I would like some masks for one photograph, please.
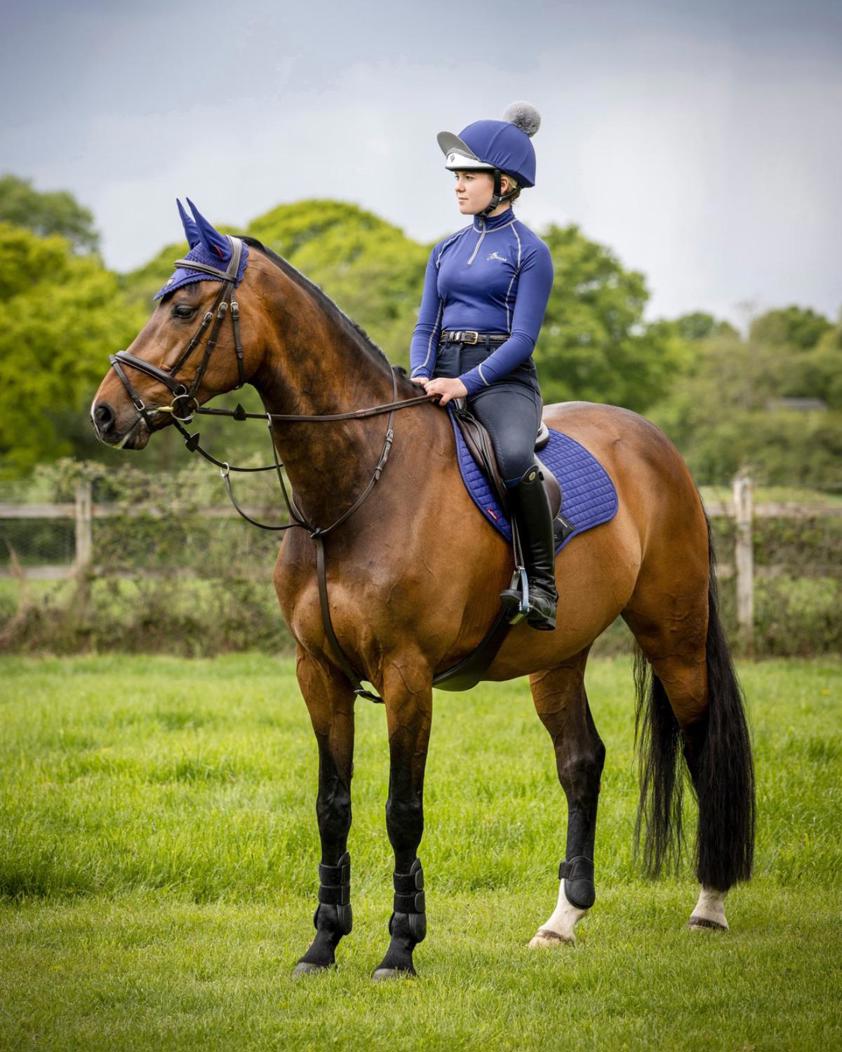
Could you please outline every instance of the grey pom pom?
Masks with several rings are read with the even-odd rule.
[[[527,102],[515,102],[507,107],[502,119],[514,124],[531,137],[536,133],[540,126],[541,120],[540,114],[534,106]]]

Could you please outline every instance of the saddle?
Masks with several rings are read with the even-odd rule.
[[[458,399],[453,414],[468,449],[476,462],[484,471],[501,506],[509,513],[507,489],[501,475],[490,436],[487,430],[481,423],[466,407],[463,399]],[[549,443],[550,433],[546,424],[542,421],[535,439],[536,461],[544,485],[553,521],[556,547],[574,531],[574,527],[562,514],[562,492],[559,482],[536,454],[542,449]]]

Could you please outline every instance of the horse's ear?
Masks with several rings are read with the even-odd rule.
[[[201,238],[199,230],[194,220],[184,208],[177,198],[177,206],[189,247],[192,249],[201,242]]]
[[[231,248],[230,243],[226,237],[218,232],[201,214],[193,202],[187,197],[188,203],[193,214],[200,240],[207,248],[222,260],[227,262],[231,256]]]

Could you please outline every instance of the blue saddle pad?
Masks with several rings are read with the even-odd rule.
[[[550,429],[549,443],[537,453],[542,462],[558,480],[562,491],[562,514],[575,528],[556,548],[557,553],[577,535],[612,519],[617,512],[618,500],[614,484],[597,459],[580,444],[563,433]],[[485,475],[472,456],[452,415],[451,422],[454,430],[459,466],[467,491],[488,522],[511,542],[511,527]]]

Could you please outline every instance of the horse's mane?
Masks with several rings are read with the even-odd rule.
[[[357,345],[388,370],[392,371],[392,365],[382,350],[371,338],[361,326],[347,315],[341,309],[324,291],[285,259],[277,254],[253,237],[242,235],[237,235],[248,245],[257,249],[263,254],[293,281],[312,295],[323,309],[347,331]]]

